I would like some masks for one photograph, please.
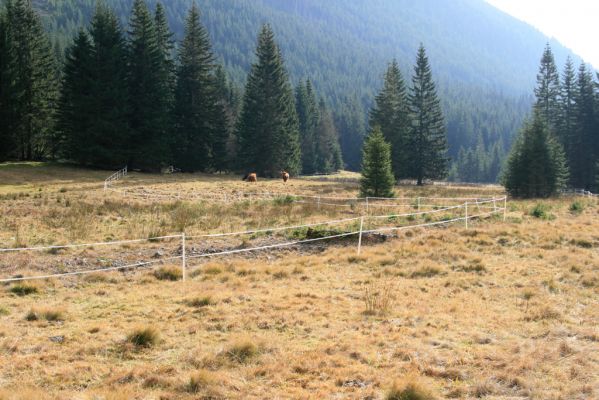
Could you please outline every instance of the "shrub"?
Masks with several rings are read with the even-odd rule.
[[[547,220],[552,219],[554,219],[554,216],[547,211],[549,211],[549,207],[545,204],[541,203],[537,203],[533,209],[531,210],[530,215],[536,218]]]
[[[569,209],[571,213],[576,214],[580,214],[584,210],[584,206],[581,202],[577,201],[576,201],[571,204]]]
[[[144,347],[148,348],[158,343],[159,339],[159,335],[157,330],[151,327],[146,327],[142,328],[137,328],[132,331],[127,337],[127,342],[131,343],[137,347]]]
[[[248,340],[242,340],[231,345],[226,352],[226,356],[232,361],[239,363],[244,363],[257,356],[258,352],[258,347],[252,342]]]
[[[385,397],[385,400],[436,400],[437,398],[433,393],[417,381],[410,379],[406,381],[394,384],[388,391]]]
[[[182,273],[181,269],[173,266],[163,266],[156,270],[155,270],[153,274],[155,278],[159,280],[163,280],[176,281],[182,278]]]
[[[9,310],[5,307],[4,306],[0,306],[0,316],[10,315],[8,314],[10,314]]]
[[[24,282],[22,282],[14,285],[10,288],[10,292],[19,296],[26,296],[26,295],[38,293],[38,287],[32,284]]]

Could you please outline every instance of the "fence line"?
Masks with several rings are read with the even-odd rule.
[[[277,248],[287,247],[295,245],[358,235],[358,254],[361,250],[363,234],[379,233],[442,225],[464,220],[467,228],[468,219],[479,218],[503,212],[505,218],[507,197],[485,201],[472,203],[467,202],[461,205],[439,210],[406,214],[399,214],[395,216],[421,215],[461,208],[465,208],[465,216],[439,221],[396,227],[382,227],[368,230],[364,230],[364,220],[368,218],[390,218],[394,216],[364,216],[342,220],[326,221],[319,223],[308,224],[292,227],[285,227],[221,234],[201,235],[186,237],[185,233],[154,238],[86,244],[14,249],[1,249],[5,250],[22,251],[55,248],[59,248],[106,245],[140,242],[169,238],[182,238],[181,255],[121,266],[110,267],[54,274],[25,277],[20,277],[0,279],[0,283],[5,283],[29,280],[37,280],[79,275],[102,272],[144,267],[165,261],[181,259],[182,277],[186,280],[187,270],[187,260],[191,259],[211,257],[230,254],[237,254]],[[255,233],[267,231],[278,231],[289,229],[353,221],[360,220],[360,230],[341,233],[318,238],[306,239],[242,249],[229,250],[212,253],[206,253],[190,255],[186,255],[186,238],[217,237]],[[492,211],[471,215],[467,214],[468,204],[483,204],[493,202],[494,206]],[[504,201],[504,208],[496,207],[496,201]]]
[[[43,275],[26,277],[20,277],[0,279],[0,283],[5,283],[21,281],[47,279],[70,276],[87,274],[101,272],[113,271],[134,268],[144,267],[153,264],[160,263],[165,261],[177,259],[182,258],[182,256],[177,256],[173,257],[165,258],[157,260],[141,262],[122,266],[110,267],[87,270],[75,271],[70,272],[47,275]]]
[[[567,195],[579,195],[587,197],[599,197],[599,194],[596,194],[584,189],[566,189],[561,191],[562,194]]]
[[[109,186],[111,186],[113,182],[120,180],[123,177],[128,175],[128,166],[125,166],[125,167],[119,170],[108,177],[104,182],[104,190],[107,190]]]

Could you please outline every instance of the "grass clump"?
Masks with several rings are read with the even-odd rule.
[[[274,205],[279,206],[288,205],[293,203],[296,199],[295,197],[288,195],[284,196],[282,196],[276,197],[273,201]]]
[[[556,218],[550,213],[549,212],[549,208],[546,204],[542,203],[537,203],[534,208],[530,211],[530,215],[534,217],[535,218],[546,220],[550,220]]]
[[[584,209],[584,205],[579,201],[575,201],[570,205],[569,209],[572,214],[581,214]]]
[[[204,370],[200,370],[191,375],[187,384],[185,387],[185,391],[189,393],[197,393],[213,384],[214,384],[215,380],[212,374],[208,371]]]
[[[38,287],[32,284],[26,282],[23,282],[15,284],[9,288],[10,292],[18,296],[24,296],[32,294],[38,293],[39,290]]]
[[[182,279],[182,273],[181,269],[173,266],[165,266],[155,270],[153,274],[156,279],[161,280],[176,281]]]
[[[204,296],[202,297],[198,297],[190,299],[186,301],[186,304],[191,307],[200,308],[214,305],[216,303],[212,298],[211,296]]]
[[[410,274],[411,279],[412,278],[427,278],[442,274],[442,272],[440,268],[433,266],[426,266],[422,268],[414,271]]]
[[[137,347],[149,348],[157,344],[159,340],[159,336],[158,332],[155,328],[149,327],[141,327],[133,330],[127,337],[127,342],[131,343]]]
[[[382,283],[373,283],[365,287],[364,294],[365,309],[364,314],[369,315],[387,315],[393,306],[394,298],[393,294],[395,290],[393,283],[389,282]]]
[[[2,306],[0,306],[0,316],[5,316],[10,314],[10,312],[6,307]]]
[[[258,355],[259,351],[258,346],[249,340],[242,340],[232,344],[226,351],[225,353],[227,357],[230,360],[237,363],[245,363],[254,358]]]
[[[65,317],[64,315],[64,311],[57,309],[43,308],[45,309],[31,309],[25,316],[25,321],[31,321],[44,320],[50,322],[55,322],[64,321]]]
[[[395,383],[388,391],[385,397],[385,400],[436,400],[437,398],[432,392],[421,383],[413,378],[412,378]]]

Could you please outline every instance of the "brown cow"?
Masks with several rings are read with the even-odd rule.
[[[244,181],[251,182],[257,182],[257,177],[256,173],[249,173],[244,176],[242,180]]]
[[[288,172],[284,171],[281,171],[281,176],[285,184],[288,180],[289,180],[290,176]]]

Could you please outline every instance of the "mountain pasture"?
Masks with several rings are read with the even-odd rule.
[[[356,252],[357,237],[202,259],[188,259],[187,280],[181,281],[180,258],[144,268],[0,285],[0,399],[170,399],[357,398],[382,399],[403,384],[422,387],[434,398],[476,398],[587,399],[597,396],[599,321],[598,293],[599,209],[595,199],[565,197],[540,201],[509,201],[505,223],[501,215],[442,226],[401,231],[380,241],[365,240],[360,256]],[[364,206],[340,207],[293,202],[294,196],[356,197],[357,174],[345,173],[324,178],[261,179],[253,185],[241,181],[240,176],[193,174],[152,175],[132,173],[112,186],[119,191],[103,191],[103,180],[109,173],[50,164],[23,163],[0,165],[0,248],[99,242],[170,235],[185,231],[188,236],[301,224],[364,215]],[[0,278],[121,265],[180,254],[179,238],[131,244],[0,254]],[[233,238],[189,239],[189,255],[306,237],[305,230],[282,234],[256,234]],[[502,188],[495,186],[406,186],[396,187],[398,198],[501,196]],[[234,197],[257,191],[287,193],[269,200]],[[350,223],[326,229],[343,231],[355,227]],[[214,196],[211,201],[194,198],[197,193]],[[176,196],[153,199],[149,194]],[[390,212],[369,209],[371,215]]]

